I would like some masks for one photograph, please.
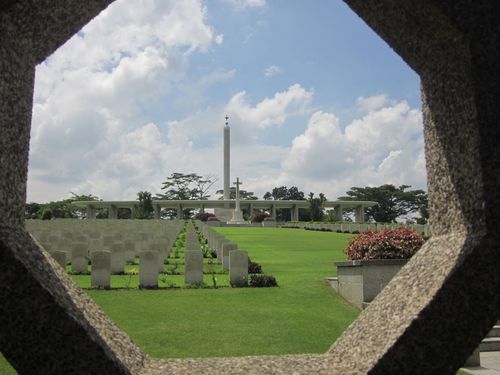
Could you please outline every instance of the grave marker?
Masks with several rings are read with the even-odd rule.
[[[100,251],[94,251],[91,256],[91,263],[92,267],[91,276],[91,286],[95,288],[110,288],[111,272],[111,252],[102,250]]]

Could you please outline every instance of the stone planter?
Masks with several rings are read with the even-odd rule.
[[[375,260],[360,260],[341,262],[336,262],[337,270],[337,278],[335,287],[338,293],[355,306],[359,308],[364,308],[371,302],[396,274],[409,259],[377,259]]]

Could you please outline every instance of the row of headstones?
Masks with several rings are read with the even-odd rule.
[[[112,242],[99,249],[89,249],[88,244],[77,242],[69,244],[69,251],[65,250],[48,251],[58,262],[62,267],[66,267],[67,264],[71,263],[71,271],[75,273],[87,273],[89,262],[93,266],[92,260],[95,253],[102,252],[110,253],[110,272],[113,274],[124,274],[126,262],[131,263],[135,262],[136,255],[141,257],[144,252],[154,252],[158,254],[158,268],[159,272],[163,271],[164,265],[167,260],[172,249],[172,241],[165,239],[158,238],[144,245],[140,251],[136,251],[134,242]]]
[[[92,252],[90,260],[91,264],[91,287],[96,288],[111,288],[111,276],[116,260],[110,251],[101,250]],[[144,251],[140,253],[139,288],[153,288],[158,286],[158,275],[160,271],[160,267],[164,268],[158,251]],[[52,255],[57,262],[63,267],[65,267],[66,258],[66,253],[61,251],[55,251]],[[86,271],[88,260],[78,259],[83,268],[83,263]]]
[[[183,226],[183,221],[171,220],[114,220],[98,220],[92,221],[72,219],[59,219],[50,221],[36,220],[26,220],[26,228],[30,233],[47,231],[53,233],[69,231],[77,232],[79,234],[90,234],[101,231],[109,232],[117,231],[122,232],[130,230],[133,231],[161,231],[168,228],[178,228]]]
[[[402,227],[414,230],[423,236],[428,237],[430,236],[429,226],[426,223],[425,225],[419,224],[386,223],[358,223],[344,222],[342,223],[288,223],[282,227],[289,228],[304,228],[316,230],[329,230],[335,232],[339,231],[342,232],[363,232],[368,230],[375,231],[380,231],[386,229],[394,229]]]
[[[159,230],[170,227],[182,227],[185,223],[181,220],[90,220],[68,219],[56,219],[54,220],[26,220],[25,223],[26,229],[30,232],[40,230],[49,229],[52,231],[59,231],[71,229],[76,229],[81,233],[88,231],[101,230],[115,230],[123,231],[124,229],[139,230]]]
[[[158,273],[163,271],[165,263],[178,235],[184,224],[182,221],[170,222],[166,225],[161,225],[152,221],[145,221],[133,223],[122,222],[111,225],[92,224],[90,234],[83,229],[90,229],[84,220],[61,220],[55,225],[51,222],[43,222],[32,225],[29,229],[34,237],[45,240],[52,239],[53,243],[40,241],[43,245],[61,266],[65,268],[68,262],[71,262],[73,273],[87,273],[89,261],[91,265],[91,287],[97,287],[110,288],[110,274],[124,273],[126,261],[133,262],[136,256],[140,256],[140,263],[139,282],[141,287],[152,287],[157,286]],[[142,232],[136,232],[138,227]],[[44,235],[49,237],[44,239]]]
[[[32,234],[49,253],[60,252],[66,252],[67,262],[71,262],[75,252],[78,257],[89,257],[94,251],[105,250],[115,253],[124,253],[125,261],[132,262],[142,252],[148,250],[155,250],[160,252],[160,256],[165,259],[169,255],[164,253],[170,250],[179,232],[182,228],[184,222],[178,222],[173,225],[156,225],[148,226],[141,223],[140,228],[132,225],[115,225],[111,231],[107,225],[100,226],[94,225],[92,231],[85,231],[85,221],[73,220],[71,224],[62,220],[63,225],[40,225],[36,228],[29,229]],[[75,224],[82,223],[81,228]],[[74,272],[83,272],[79,269]]]
[[[201,284],[203,281],[203,251],[195,228],[191,221],[189,222],[186,227],[185,247],[184,254],[185,269],[184,274],[184,280],[186,284]]]
[[[115,242],[135,242],[138,251],[143,251],[141,245],[148,242],[156,238],[172,238],[173,235],[179,232],[183,225],[183,221],[165,221],[163,222],[142,220],[111,220],[112,224],[108,223],[108,220],[102,220],[86,221],[71,219],[63,219],[59,220],[46,221],[36,220],[30,220],[26,222],[27,229],[41,244],[48,251],[64,250],[68,251],[67,247],[69,242],[75,242],[88,243],[90,249],[101,250],[107,238],[114,237]]]
[[[217,232],[210,226],[200,221],[196,221],[196,225],[206,241],[209,247],[215,251],[217,255],[217,259],[222,265],[223,270],[229,271],[230,285],[236,287],[248,286],[248,255],[247,251],[239,250],[237,244],[231,242],[221,234]]]

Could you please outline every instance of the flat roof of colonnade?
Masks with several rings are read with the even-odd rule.
[[[235,207],[236,200],[230,200],[152,200],[153,206],[158,206],[161,208],[168,208],[175,209],[181,206],[184,208],[216,208]],[[291,208],[295,206],[299,208],[309,208],[310,204],[308,200],[240,200],[240,206],[245,207],[252,205],[254,209],[262,208],[266,209],[275,206],[275,208]],[[91,206],[97,208],[107,208],[113,206],[117,208],[132,208],[138,205],[140,201],[76,201],[72,203],[80,207]],[[347,208],[370,207],[377,204],[377,202],[371,201],[345,201],[338,200],[334,201],[326,201],[323,205],[324,208],[338,208],[336,207]]]

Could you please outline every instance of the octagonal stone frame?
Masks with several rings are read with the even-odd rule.
[[[499,317],[499,291],[500,157],[499,99],[500,95],[499,50],[500,6],[496,0],[345,0],[421,77],[432,238],[427,243],[325,354],[201,359],[153,360],[143,353],[133,343],[59,267],[24,229],[24,213],[33,89],[35,67],[109,4],[112,0],[3,0],[0,4],[0,271],[0,350],[20,374],[81,374],[264,373],[394,374],[454,374]]]

